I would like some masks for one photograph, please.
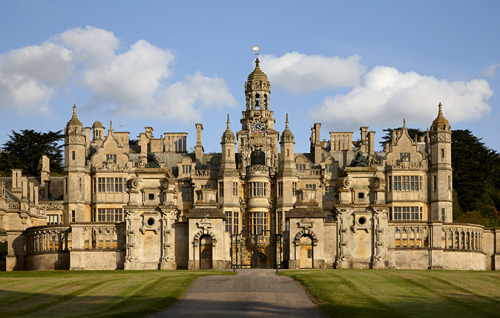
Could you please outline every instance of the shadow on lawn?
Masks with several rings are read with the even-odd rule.
[[[38,293],[19,292],[0,290],[0,317],[15,317],[19,316],[28,317],[139,317],[161,312],[178,300],[176,297],[157,297],[131,296],[127,297],[111,296],[84,296],[62,295],[53,295]]]
[[[344,317],[368,317],[372,318],[381,317],[476,317],[497,317],[500,310],[500,296],[484,297],[483,299],[479,299],[470,295],[456,294],[447,294],[447,295],[434,298],[428,297],[400,297],[392,302],[365,302],[355,306],[351,306],[342,304],[323,303],[318,306],[329,315],[339,318]]]

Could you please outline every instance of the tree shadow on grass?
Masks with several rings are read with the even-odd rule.
[[[83,296],[57,295],[38,293],[21,292],[0,290],[0,294],[6,302],[0,306],[0,317],[17,317],[21,316],[26,317],[138,317],[153,314],[164,310],[178,300],[174,297],[155,297],[131,296],[127,297],[111,296]]]

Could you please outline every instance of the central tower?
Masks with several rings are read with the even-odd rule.
[[[243,186],[243,194],[241,198],[242,228],[243,234],[246,238],[246,248],[242,252],[243,264],[251,263],[252,267],[268,267],[274,265],[274,253],[271,242],[274,232],[275,200],[273,200],[275,186],[273,182],[278,166],[278,144],[279,134],[274,128],[275,120],[270,109],[270,90],[271,86],[267,76],[260,68],[258,57],[255,61],[255,68],[250,74],[245,84],[245,92],[246,106],[241,118],[242,129],[237,132],[238,148],[238,169],[239,177]]]
[[[245,84],[246,110],[242,112],[242,118],[240,121],[243,129],[237,132],[239,160],[238,161],[241,175],[245,177],[247,167],[253,164],[266,165],[274,171],[277,166],[279,133],[274,130],[275,119],[273,117],[273,111],[270,110],[270,92],[271,85],[266,74],[260,69],[259,62],[258,57],[255,62],[255,68],[248,78]]]

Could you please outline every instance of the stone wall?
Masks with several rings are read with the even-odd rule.
[[[111,270],[124,269],[124,262],[125,252],[117,250],[81,250],[77,251],[70,251],[70,270]]]
[[[70,269],[70,255],[68,251],[53,251],[51,252],[46,252],[41,254],[29,255],[26,258],[26,270],[66,270]]]

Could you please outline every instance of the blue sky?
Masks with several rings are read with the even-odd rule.
[[[114,131],[129,131],[133,139],[148,126],[153,126],[155,138],[166,132],[188,132],[188,148],[195,146],[195,122],[204,123],[203,141],[206,152],[220,151],[220,138],[225,128],[226,113],[230,115],[233,133],[242,128],[239,122],[244,105],[244,82],[254,67],[252,45],[261,47],[261,67],[270,79],[272,87],[270,105],[275,114],[277,131],[284,130],[285,113],[289,113],[290,126],[295,136],[297,153],[309,150],[310,129],[315,122],[322,122],[321,139],[329,139],[329,131],[354,131],[354,139],[359,138],[359,126],[369,126],[380,139],[383,128],[401,126],[405,117],[407,126],[425,130],[436,116],[438,103],[443,102],[443,111],[454,129],[469,129],[492,149],[500,150],[498,123],[500,119],[500,1],[147,1],[0,1],[0,144],[5,143],[11,131],[30,128],[41,131],[62,129],[71,116],[73,103],[77,105],[80,120],[88,127],[97,119],[107,127],[112,119]]]

